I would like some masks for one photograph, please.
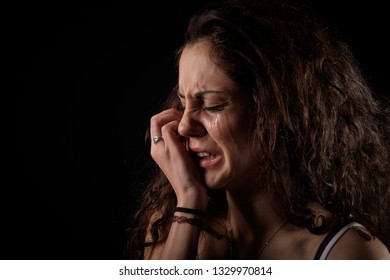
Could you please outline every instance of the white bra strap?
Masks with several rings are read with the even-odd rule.
[[[359,223],[355,222],[351,222],[340,229],[327,244],[319,258],[319,260],[325,260],[327,257],[329,253],[335,244],[347,230],[353,227],[359,226],[363,226]]]

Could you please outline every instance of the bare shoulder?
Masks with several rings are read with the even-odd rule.
[[[330,252],[327,259],[339,260],[343,259],[348,260],[390,260],[390,254],[388,249],[381,240],[371,235],[365,228],[358,226],[351,228],[345,232],[345,234],[339,239]]]

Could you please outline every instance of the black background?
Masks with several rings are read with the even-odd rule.
[[[5,54],[11,60],[12,84],[10,89],[3,90],[3,104],[12,120],[11,156],[4,171],[2,188],[0,259],[121,259],[126,239],[126,231],[132,216],[140,185],[147,177],[144,165],[149,156],[144,137],[150,116],[175,83],[173,56],[180,43],[189,15],[205,1],[159,1],[144,4],[131,1],[84,4],[58,1],[11,4],[5,13],[9,16],[5,28],[11,36],[3,41],[11,50]],[[361,64],[364,74],[381,97],[389,95],[388,82],[389,44],[385,43],[388,35],[388,16],[383,1],[366,1],[349,5],[337,3],[343,1],[310,1],[320,14],[343,33]]]

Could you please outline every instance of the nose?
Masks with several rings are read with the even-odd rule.
[[[206,133],[206,129],[202,123],[198,112],[194,111],[194,112],[189,111],[185,109],[182,117],[179,123],[178,130],[178,132],[181,136],[186,137],[198,137],[202,136]]]

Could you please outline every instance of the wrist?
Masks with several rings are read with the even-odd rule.
[[[188,216],[192,217],[192,216],[201,218],[202,219],[206,219],[208,215],[206,211],[204,210],[194,208],[182,207],[176,206],[173,210],[174,213],[176,214],[180,213],[180,215]]]
[[[202,194],[188,194],[180,196],[177,197],[177,203],[176,207],[180,207],[194,209],[205,211],[206,211],[208,203],[208,199],[207,192],[206,192]]]

